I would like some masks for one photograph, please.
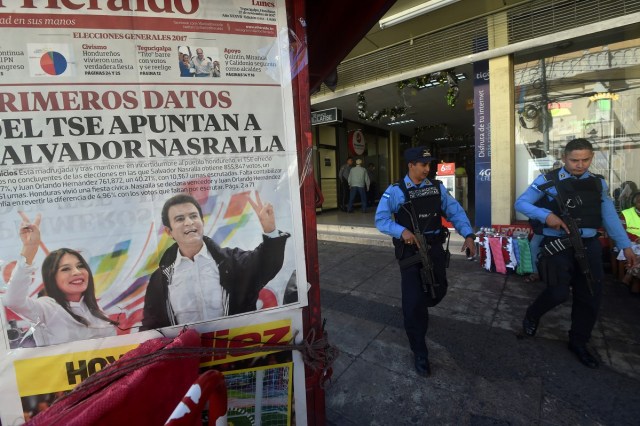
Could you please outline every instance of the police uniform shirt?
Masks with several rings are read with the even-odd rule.
[[[612,200],[608,195],[608,187],[605,180],[600,178],[602,183],[601,206],[602,223],[609,236],[616,242],[617,246],[622,249],[631,247],[631,243],[622,226],[614,205]],[[548,182],[542,173],[533,182],[523,193],[517,200],[514,206],[517,211],[532,219],[538,220],[543,223],[546,223],[546,219],[552,212],[548,209],[533,205],[545,195],[538,187]],[[572,176],[563,166],[558,173],[559,180],[570,179],[585,179],[597,176],[588,171],[578,177]],[[558,230],[544,226],[543,235],[551,237],[561,237],[566,236],[566,232],[562,228]],[[596,236],[598,230],[593,228],[580,228],[583,239]],[[553,195],[558,194],[554,185],[545,191]]]
[[[383,194],[379,203],[375,216],[375,223],[378,230],[387,235],[397,238],[401,238],[401,235],[405,228],[397,223],[393,219],[393,215],[399,211],[401,205],[405,204],[405,197],[401,188],[397,185],[390,185]],[[473,230],[466,215],[466,213],[459,203],[449,194],[444,186],[440,183],[440,188],[441,210],[448,220],[453,224],[459,234],[465,237],[473,234]],[[416,186],[411,180],[407,174],[403,181],[407,189]],[[426,178],[416,187],[421,188],[434,184]]]

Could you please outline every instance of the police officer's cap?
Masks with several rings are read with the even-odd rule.
[[[429,149],[423,146],[421,147],[416,147],[407,149],[404,153],[405,161],[406,163],[415,162],[429,163],[433,158],[430,153]]]

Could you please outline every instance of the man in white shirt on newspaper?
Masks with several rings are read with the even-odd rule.
[[[286,241],[290,234],[281,232],[276,229],[273,206],[268,203],[263,205],[256,191],[257,201],[248,200],[257,214],[263,229],[263,242],[253,250],[247,251],[236,248],[221,247],[203,233],[204,224],[200,204],[189,194],[179,194],[166,201],[162,211],[162,220],[166,230],[176,242],[162,256],[158,269],[152,274],[147,289],[141,330],[152,329],[213,319],[255,310],[259,292],[282,269]]]
[[[213,67],[213,62],[209,58],[205,57],[202,49],[199,47],[196,51],[197,57],[192,58],[192,62],[196,71],[195,76],[198,77],[209,77],[212,75]]]

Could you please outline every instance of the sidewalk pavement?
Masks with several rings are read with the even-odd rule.
[[[326,389],[326,416],[328,425],[529,425],[640,425],[640,298],[630,295],[626,287],[609,276],[604,289],[603,305],[590,344],[603,363],[596,371],[583,366],[567,348],[567,332],[570,326],[571,301],[554,309],[542,318],[536,338],[516,339],[526,307],[543,288],[543,283],[525,283],[520,276],[491,273],[482,269],[477,261],[469,261],[459,253],[463,240],[451,238],[452,261],[448,270],[449,292],[439,306],[430,309],[430,322],[427,340],[433,374],[429,379],[416,375],[402,322],[399,269],[389,246],[318,241],[322,313],[329,339],[342,352],[333,366],[333,377]]]

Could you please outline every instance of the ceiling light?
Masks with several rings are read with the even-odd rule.
[[[449,5],[460,0],[431,0],[425,2],[422,4],[402,11],[396,14],[384,18],[379,21],[379,25],[381,29],[390,27],[412,19],[419,16]]]
[[[388,126],[392,126],[406,124],[415,122],[415,120],[413,119],[408,119],[404,120],[394,121],[387,123]]]
[[[438,79],[434,78],[426,82],[426,83],[416,86],[418,90],[419,89],[434,87],[440,85]],[[458,81],[462,81],[467,79],[466,75],[463,73],[456,73],[454,78]]]

